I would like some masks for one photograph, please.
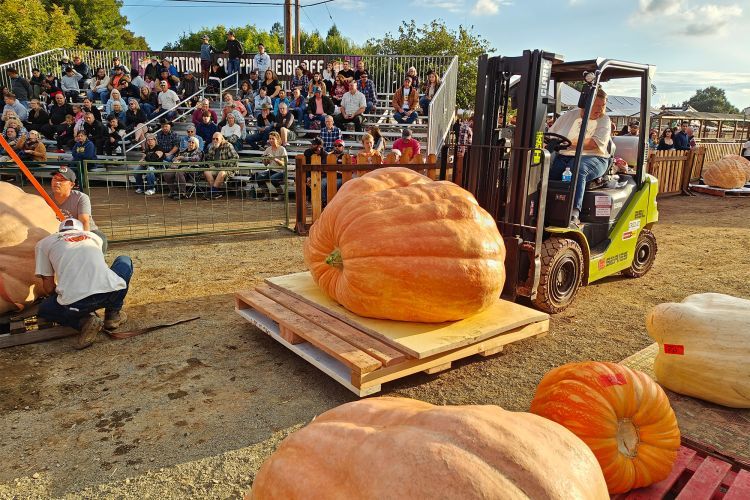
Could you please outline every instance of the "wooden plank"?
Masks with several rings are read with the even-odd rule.
[[[289,343],[293,345],[298,344],[305,342],[305,339],[301,337],[296,334],[291,330],[281,325],[279,331],[281,338],[282,338]]]
[[[333,199],[336,194],[338,189],[337,182],[337,172],[326,172],[327,188],[327,201],[329,202]]]
[[[725,495],[723,500],[745,500],[750,499],[750,471],[746,470],[740,470],[732,483],[729,487],[729,489]]]
[[[361,317],[347,310],[330,298],[316,285],[309,272],[305,272],[272,278],[266,280],[271,286],[295,297],[371,335],[403,352],[415,358],[424,358],[438,353],[450,351],[459,347],[475,343],[524,325],[549,319],[548,314],[527,307],[500,299],[486,310],[460,321],[440,323],[421,323],[385,320]]]
[[[671,472],[667,478],[648,487],[635,489],[623,497],[629,500],[650,500],[663,498],[670,490],[696,455],[696,451],[686,447],[681,446]]]
[[[322,176],[320,171],[311,171],[311,183],[310,187],[311,191],[312,215],[312,219],[313,223],[319,218],[322,212]]]
[[[343,172],[342,173],[342,187],[343,185],[343,184],[349,181],[353,178],[353,172],[351,171],[345,171]]]
[[[74,335],[78,333],[75,329],[61,326],[54,327],[22,333],[0,335],[0,348],[4,348],[34,343],[62,338]]]
[[[684,487],[676,498],[676,500],[710,500],[719,486],[723,478],[730,469],[731,465],[727,463],[710,456],[708,456],[698,468],[692,477]]]
[[[447,362],[424,370],[424,373],[429,374],[434,374],[439,373],[443,371],[448,370],[451,368],[452,364],[451,362]]]
[[[262,294],[330,332],[350,344],[362,350],[380,361],[385,366],[390,366],[396,363],[403,361],[407,358],[406,354],[380,341],[342,321],[290,295],[268,285],[261,285],[255,289]]]
[[[281,327],[292,330],[298,335],[335,358],[341,361],[356,373],[372,371],[382,366],[381,362],[294,312],[277,303],[256,291],[246,291],[236,293],[239,298],[255,309],[277,322]]]

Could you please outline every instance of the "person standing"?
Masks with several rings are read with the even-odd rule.
[[[674,135],[673,139],[674,145],[674,149],[680,151],[686,151],[690,150],[690,136],[688,135],[689,121],[681,121],[681,130]]]
[[[97,234],[86,230],[79,219],[68,218],[60,223],[58,232],[49,235],[38,242],[35,248],[35,274],[42,278],[42,294],[47,296],[39,306],[39,316],[80,331],[75,348],[82,349],[93,344],[102,329],[113,330],[125,323],[127,316],[122,310],[133,272],[133,262],[128,256],[117,256],[111,267],[107,267],[102,250],[102,241]],[[104,321],[95,314],[96,309],[105,308]]]
[[[208,76],[211,68],[212,58],[212,54],[219,52],[210,44],[208,35],[204,34],[202,37],[202,43],[200,49],[200,57],[201,71],[203,82],[207,82]]]
[[[239,83],[240,62],[240,58],[243,54],[244,50],[241,43],[236,39],[233,31],[229,31],[227,34],[227,41],[223,53],[228,54],[228,58],[227,71],[229,75],[236,73],[235,78],[235,83]]]
[[[31,85],[25,78],[19,76],[17,68],[8,68],[7,74],[10,81],[9,86],[10,92],[14,94],[19,101],[24,106],[28,106],[28,102],[32,99],[33,91]]]
[[[101,240],[102,252],[107,252],[108,242],[106,235],[97,227],[92,216],[92,212],[91,201],[88,195],[78,190],[73,189],[76,183],[76,175],[74,170],[66,166],[60,166],[51,179],[51,184],[52,198],[65,217],[70,218],[74,218],[80,221],[84,230],[89,231],[97,235]]]
[[[265,70],[270,69],[271,64],[271,60],[269,55],[265,52],[265,48],[264,44],[260,43],[258,45],[258,53],[254,56],[253,61],[253,69],[259,73],[257,74],[265,74]]]

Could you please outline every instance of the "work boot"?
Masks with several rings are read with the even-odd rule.
[[[80,330],[80,333],[77,340],[76,349],[85,349],[94,343],[98,334],[102,330],[103,322],[99,317],[92,313],[83,324]]]
[[[120,310],[121,311],[105,311],[104,328],[109,331],[114,330],[127,321],[127,314]]]

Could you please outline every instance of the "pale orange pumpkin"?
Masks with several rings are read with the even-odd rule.
[[[53,211],[39,195],[26,193],[18,187],[5,182],[0,182],[0,314],[21,309],[36,298],[36,287],[42,283],[35,275],[35,246],[38,241],[53,232],[57,231],[58,222]]]
[[[734,158],[739,155],[730,155],[721,159],[714,161],[703,169],[702,176],[704,183],[710,186],[726,189],[742,188],[748,180],[748,173],[741,162]]]
[[[615,363],[597,362],[569,363],[552,370],[544,376],[538,387],[531,405],[531,412],[550,419],[564,426],[578,436],[592,449],[602,468],[610,493],[619,493],[658,482],[669,475],[680,447],[680,434],[675,415],[663,390],[646,374]]]
[[[252,486],[252,498],[261,500],[335,499],[466,499],[489,498],[520,499],[608,499],[606,484],[595,458],[585,444],[560,425],[530,413],[508,412],[497,406],[435,406],[418,400],[385,397],[362,400],[342,405],[319,416],[308,425],[288,436],[261,467]]]
[[[505,247],[494,220],[476,201],[470,193],[448,181],[437,182],[407,168],[391,167],[375,170],[345,183],[314,224],[304,245],[304,259],[316,283],[332,298],[351,311],[362,316],[404,321],[439,322],[464,319],[493,304],[498,298],[505,280]]]
[[[747,177],[747,181],[750,181],[750,160],[740,155],[727,155],[722,158],[723,160],[732,161],[738,166],[743,169]]]

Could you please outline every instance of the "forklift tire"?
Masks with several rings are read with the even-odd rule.
[[[541,253],[541,259],[542,265],[540,273],[540,282],[537,289],[537,294],[533,302],[536,307],[548,313],[557,313],[563,311],[573,300],[582,282],[584,260],[582,250],[575,240],[558,237],[552,237],[543,242]]]
[[[631,265],[628,269],[622,271],[624,275],[634,278],[642,277],[650,270],[655,260],[657,249],[657,242],[653,233],[648,229],[642,229],[639,235]]]

